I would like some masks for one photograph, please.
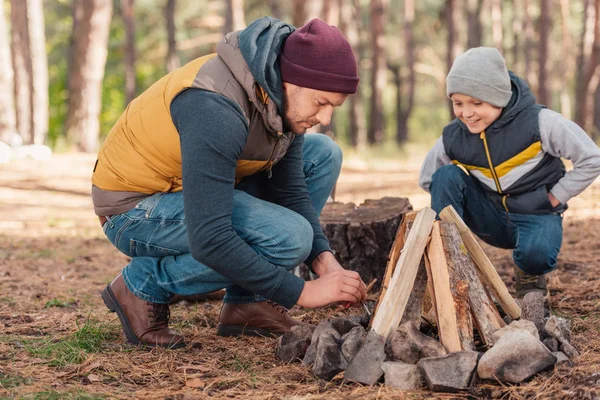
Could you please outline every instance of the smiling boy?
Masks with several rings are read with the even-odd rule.
[[[545,274],[555,269],[562,241],[562,214],[567,208],[567,201],[582,192],[600,173],[600,150],[582,129],[571,121],[537,103],[525,81],[507,70],[504,58],[495,48],[480,47],[471,49],[457,57],[447,77],[447,95],[451,99],[456,119],[444,128],[442,135],[428,154],[421,169],[419,183],[422,188],[430,192],[432,208],[438,213],[448,205],[452,205],[473,232],[486,242],[497,247],[513,249],[517,298],[531,292],[547,292]],[[561,158],[570,159],[574,168],[567,172]]]

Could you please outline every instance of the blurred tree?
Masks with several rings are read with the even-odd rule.
[[[575,122],[585,129],[590,129],[589,123],[591,111],[590,102],[592,81],[594,74],[600,63],[599,57],[600,57],[600,0],[585,0],[584,5],[584,27],[578,60],[579,67],[576,88]]]
[[[102,83],[107,55],[107,45],[112,14],[112,0],[73,0],[73,24],[69,63],[68,89],[69,93],[68,108],[65,131],[69,142],[80,150],[86,152],[95,152],[98,146],[99,132],[99,117],[102,101]]]
[[[176,0],[167,0],[167,4],[166,6],[165,13],[167,24],[167,32],[168,40],[167,38],[168,47],[166,61],[166,68],[168,72],[170,72],[176,69],[181,65],[180,60],[177,54],[176,30],[175,21]]]
[[[483,33],[483,27],[481,21],[481,14],[483,7],[484,0],[465,0],[465,8],[467,19],[468,31],[467,48],[477,47],[481,46]]]
[[[415,67],[415,47],[413,31],[413,25],[415,9],[413,0],[404,0],[404,23],[403,34],[406,63],[407,82],[404,85],[402,81],[400,66],[395,72],[397,87],[397,124],[396,143],[400,145],[404,144],[408,139],[408,123],[413,107],[416,78]]]
[[[511,55],[512,57],[510,69],[519,75],[521,74],[520,67],[520,59],[521,45],[523,34],[523,25],[521,7],[520,0],[511,0],[512,18],[512,29],[513,39]]]
[[[385,10],[386,0],[370,0],[370,17],[371,45],[372,56],[371,57],[371,80],[370,117],[368,132],[368,140],[370,144],[382,144],[384,139],[384,121],[383,98],[383,92],[386,86],[387,63],[385,49],[385,39],[384,28],[386,25]]]
[[[362,22],[362,7],[359,0],[349,0],[341,2],[341,28],[346,36],[354,51],[357,62],[359,76],[363,81],[364,77],[362,67],[362,59],[364,52],[364,43],[361,39],[360,34],[364,29]],[[361,150],[367,147],[367,132],[365,124],[366,120],[365,116],[363,91],[364,83],[360,82],[358,88],[357,93],[349,97],[349,128],[348,137],[350,145]]]
[[[461,47],[458,38],[458,18],[457,13],[456,0],[446,0],[444,8],[445,19],[447,30],[447,35],[446,39],[447,47],[446,59],[447,71],[448,73],[454,61],[454,60],[461,52]],[[455,117],[453,109],[452,102],[448,100],[448,104],[451,120]]]
[[[43,144],[47,138],[48,130],[49,103],[48,94],[48,65],[46,49],[45,26],[42,0],[26,0],[27,6],[30,51],[32,80],[31,83],[32,121],[32,142],[36,144]]]
[[[492,23],[492,33],[493,45],[502,53],[504,53],[503,46],[503,37],[502,14],[502,4],[501,0],[490,0]]]
[[[120,10],[125,29],[125,43],[124,56],[125,78],[125,99],[128,104],[136,95],[136,58],[135,35],[134,8],[134,0],[121,0],[121,5]]]
[[[551,8],[551,4],[552,0],[540,0],[540,16],[538,20],[538,30],[540,38],[539,44],[538,61],[539,68],[538,91],[537,99],[539,103],[546,105],[551,106],[551,96],[549,90],[551,78],[549,74],[548,64],[549,58],[549,48],[552,23]]]
[[[27,11],[28,2],[21,0],[11,0],[11,46],[14,75],[14,86],[16,113],[16,122],[17,130],[22,139],[24,144],[29,144],[33,142],[32,128],[32,95],[31,91],[32,71]]]
[[[225,23],[223,29],[223,33],[226,34],[230,32],[239,30],[243,29],[246,25],[245,21],[244,4],[244,0],[225,0]]]
[[[570,119],[571,117],[571,104],[569,94],[569,85],[571,84],[573,76],[573,58],[574,54],[572,53],[573,41],[569,29],[570,12],[569,7],[569,0],[560,0],[561,20],[561,30],[562,44],[561,49],[562,57],[562,61],[560,64],[560,109],[563,116]]]
[[[535,74],[533,65],[534,63],[534,48],[533,44],[534,38],[534,32],[531,11],[531,0],[523,0],[523,9],[524,13],[523,20],[523,28],[525,36],[525,39],[523,48],[525,65],[524,69],[525,73],[525,78],[534,92],[536,92],[537,84],[537,75]]]
[[[6,20],[4,2],[0,0],[0,141],[8,142],[13,134],[16,132],[15,108],[14,99],[14,84],[13,82],[14,76]]]

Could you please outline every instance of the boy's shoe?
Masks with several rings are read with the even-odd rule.
[[[224,303],[221,310],[219,318],[219,323],[217,327],[217,335],[222,336],[237,336],[241,335],[269,337],[277,337],[291,330],[292,326],[305,324],[290,317],[286,308],[271,301],[239,304]]]
[[[537,276],[528,274],[523,271],[515,266],[514,269],[514,274],[516,281],[516,297],[522,299],[527,293],[534,292],[540,292],[544,294],[544,297],[548,297],[549,293],[547,287],[547,280],[545,275],[541,275]]]
[[[123,278],[120,273],[101,293],[102,299],[111,312],[116,312],[120,320],[125,336],[129,342],[136,345],[141,344],[150,347],[163,347],[173,349],[185,346],[184,338],[178,333],[168,328],[170,313],[169,304],[150,303],[135,296],[126,286]]]

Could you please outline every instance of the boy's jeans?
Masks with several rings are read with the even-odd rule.
[[[157,193],[140,201],[135,208],[125,213],[109,217],[103,228],[110,241],[122,252],[133,259],[122,271],[124,280],[129,290],[138,297],[153,303],[168,303],[173,294],[190,295],[206,293],[227,287],[224,301],[230,303],[245,303],[265,300],[230,282],[209,267],[195,260],[190,253],[183,204],[183,192]],[[311,249],[312,228],[303,217],[288,209],[260,199],[249,194],[260,192],[251,178],[247,183],[243,181],[234,192],[234,203],[232,217],[232,227],[254,250],[273,264],[284,267],[290,270],[302,262]],[[323,134],[306,134],[303,149],[304,171],[310,197],[319,216],[338,178],[342,161],[342,154],[337,144]],[[298,234],[307,237],[300,246],[297,242]]]
[[[454,165],[449,165],[440,168],[434,173],[430,189],[432,208],[438,213],[448,205],[452,205],[471,230],[487,243],[493,246],[508,249],[513,249],[513,259],[516,265],[523,271],[531,275],[541,275],[551,271],[555,268],[562,241],[562,216],[558,214],[534,215],[510,213],[505,211],[496,209],[486,195],[479,182]]]

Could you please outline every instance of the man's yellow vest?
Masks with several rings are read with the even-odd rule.
[[[217,47],[217,53],[198,58],[163,77],[130,103],[110,132],[99,153],[92,179],[93,185],[101,191],[132,192],[149,194],[182,190],[182,176],[181,155],[179,135],[171,119],[170,106],[173,99],[185,89],[198,88],[217,92],[229,98],[239,105],[248,120],[249,129],[247,142],[236,168],[236,182],[244,177],[269,168],[283,156],[294,136],[280,133],[281,119],[275,107],[257,83],[247,79],[251,74],[237,46],[237,35],[230,35]]]

